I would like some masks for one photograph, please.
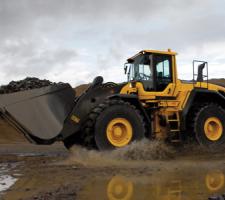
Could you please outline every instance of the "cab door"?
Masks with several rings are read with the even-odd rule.
[[[153,59],[154,67],[154,75],[155,73],[154,79],[154,83],[155,83],[154,87],[156,92],[161,92],[165,90],[169,84],[173,83],[172,65],[172,57],[169,55],[154,55]]]
[[[153,70],[153,87],[150,91],[145,89],[147,88],[140,86],[138,90],[139,98],[142,99],[158,99],[169,98],[174,96],[176,75],[176,68],[175,57],[174,55],[158,54],[153,54],[152,56]]]

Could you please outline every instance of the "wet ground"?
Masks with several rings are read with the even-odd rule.
[[[169,147],[159,144],[151,144],[143,143],[141,144],[136,144],[124,150],[111,153],[101,153],[93,151],[88,151],[79,147],[75,147],[72,152],[67,152],[61,144],[57,144],[49,147],[23,144],[0,145],[0,199],[5,200],[36,199],[63,199],[68,200],[72,199],[87,200],[166,200],[204,200],[213,195],[222,195],[225,191],[225,153],[204,152],[194,147],[189,151],[185,150],[173,150]]]

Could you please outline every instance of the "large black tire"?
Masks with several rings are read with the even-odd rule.
[[[198,112],[196,112],[194,120],[194,131],[197,141],[200,145],[214,149],[221,149],[225,144],[225,110],[217,104],[211,104],[213,103],[209,104],[206,104],[200,108]]]
[[[93,110],[89,116],[89,119],[86,126],[86,136],[88,144],[93,144],[95,142],[96,147],[101,150],[111,150],[117,148],[117,146],[114,146],[108,139],[106,132],[108,124],[114,119],[122,118],[126,121],[128,121],[132,128],[132,138],[129,143],[136,140],[140,140],[144,138],[145,136],[145,124],[142,116],[139,111],[134,106],[127,102],[125,102],[121,100],[108,100],[99,105]]]
[[[82,141],[80,137],[81,133],[74,133],[76,134],[72,135],[69,137],[63,140],[64,145],[68,150],[75,145],[82,145]]]

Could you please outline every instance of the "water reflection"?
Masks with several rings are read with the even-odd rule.
[[[215,191],[219,190],[224,187],[225,177],[223,172],[218,170],[217,170],[210,172],[207,174],[205,179],[206,185],[209,191],[213,192],[217,192]]]
[[[133,176],[117,175],[110,178],[95,178],[94,180],[90,180],[89,184],[84,187],[82,192],[80,193],[79,198],[85,200],[91,199],[108,200],[150,200],[148,199],[157,200],[193,200],[208,199],[208,197],[214,194],[221,194],[225,192],[224,183],[225,185],[225,179],[224,172],[219,170],[209,170],[211,171],[191,173],[187,172],[173,174],[175,173],[154,175],[149,177],[141,176]]]
[[[133,182],[124,177],[120,176],[114,176],[109,182],[107,186],[107,195],[109,200],[114,200],[121,199],[128,200],[132,198],[134,190],[134,186]]]
[[[74,181],[74,188],[77,184],[82,188],[77,191],[76,199],[83,200],[163,200],[206,200],[210,196],[217,194],[221,194],[225,193],[225,170],[221,170],[217,169],[213,170],[202,168],[199,165],[198,168],[190,168],[188,167],[181,170],[170,171],[170,172],[162,170],[154,173],[147,173],[152,175],[146,175],[143,171],[142,173],[134,171],[124,171],[116,175],[108,175],[109,171],[106,173],[101,173],[101,177],[98,172],[90,174],[92,178],[88,175]],[[64,184],[67,180],[71,180],[70,184],[73,188],[73,182],[71,173],[65,173],[65,177],[57,176],[50,176],[46,178],[45,174],[39,173],[33,173],[32,176],[24,174],[24,176],[20,177],[17,181],[3,197],[8,200],[28,199],[33,196],[39,196],[39,191],[46,190],[53,190],[47,186],[54,185],[58,187]],[[68,189],[69,195],[71,195],[71,191]],[[66,191],[65,190],[65,195],[67,195]]]

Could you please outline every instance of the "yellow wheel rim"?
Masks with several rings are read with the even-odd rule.
[[[212,141],[216,141],[216,140],[220,139],[223,133],[223,126],[221,121],[216,117],[212,117],[208,118],[205,122],[204,127],[204,131],[207,138]]]
[[[116,118],[112,120],[111,120],[108,125],[106,131],[108,141],[114,146],[117,147],[122,147],[127,145],[132,140],[133,132],[132,127],[130,123],[127,119],[123,118]]]
[[[225,178],[223,172],[219,171],[215,171],[208,173],[206,176],[206,184],[207,188],[211,191],[217,191],[221,189],[224,185],[225,181]]]
[[[108,184],[107,189],[107,195],[109,200],[130,200],[132,198],[134,189],[133,188],[133,184],[132,182],[127,180],[126,178],[118,176],[116,176],[112,178]]]

